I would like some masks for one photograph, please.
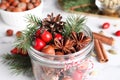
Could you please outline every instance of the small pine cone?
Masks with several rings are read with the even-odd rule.
[[[53,15],[53,13],[50,14],[52,15],[47,15],[47,19],[46,17],[42,22],[44,28],[45,27],[47,30],[48,28],[48,31],[52,32],[56,32],[61,33],[63,29],[63,25],[64,27],[65,22],[61,21],[62,17],[59,13],[55,18]]]

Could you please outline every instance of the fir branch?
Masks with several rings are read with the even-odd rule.
[[[63,33],[64,36],[69,36],[71,33],[71,31],[75,31],[75,32],[79,33],[83,27],[83,25],[86,23],[84,23],[86,19],[85,17],[77,16],[71,16],[67,18],[66,21],[66,22]]]
[[[29,56],[24,56],[16,54],[18,55],[7,54],[3,54],[5,55],[2,55],[3,60],[2,61],[3,63],[11,67],[9,68],[14,71],[11,71],[15,74],[19,74],[22,73],[26,75],[33,75],[32,71],[32,67],[31,63],[30,58]]]
[[[27,51],[28,47],[29,49],[34,38],[35,33],[38,28],[41,27],[42,23],[40,19],[40,18],[37,17],[33,15],[28,15],[26,18],[28,23],[27,28],[27,29],[22,31],[22,36],[18,38],[17,38],[15,43],[16,47],[21,48],[26,51]]]
[[[85,4],[94,4],[95,2],[95,0],[60,0],[62,4],[61,5],[65,10],[69,11],[70,8],[74,6],[77,6]]]
[[[36,25],[37,26],[41,26],[41,19],[40,18],[35,16],[36,15],[28,14],[28,16],[26,16],[26,22],[30,24],[27,25],[30,26]]]

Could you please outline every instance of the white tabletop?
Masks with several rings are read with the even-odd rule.
[[[106,63],[99,63],[94,57],[92,58],[94,63],[94,70],[92,70],[96,72],[96,74],[92,76],[95,78],[90,80],[120,80],[120,37],[117,37],[113,34],[118,30],[120,30],[120,19],[107,18],[101,17],[92,16],[88,15],[89,16],[85,16],[87,17],[87,21],[86,23],[92,31],[98,32],[102,30],[105,34],[114,38],[115,39],[115,43],[114,46],[110,47],[112,46],[104,45],[104,46],[106,50],[113,48],[114,48],[115,51],[116,49],[117,54],[115,55],[109,54],[107,51],[108,58],[109,56],[109,61]],[[1,55],[8,52],[12,49],[13,41],[14,43],[14,36],[16,35],[13,35],[13,37],[6,37],[5,35],[5,31],[8,29],[13,29],[14,31],[15,32],[19,30],[22,30],[26,28],[24,27],[16,27],[5,24],[2,20],[0,16],[0,55]],[[61,14],[64,18],[72,14],[63,11],[62,9],[61,11],[59,4],[58,6],[57,0],[42,0],[44,1],[43,12],[42,16],[45,17],[46,17],[46,15],[51,13],[52,11],[55,15],[57,14]],[[12,75],[14,74],[10,72],[12,71],[8,69],[10,68],[0,62],[0,80],[33,80],[28,77],[21,74],[19,75]],[[111,25],[109,29],[104,30],[101,28],[99,27],[105,22],[109,22]],[[116,25],[117,25],[117,27],[113,26]],[[1,57],[0,60],[1,62]]]

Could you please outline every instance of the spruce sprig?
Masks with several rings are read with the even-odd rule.
[[[85,17],[77,16],[70,16],[66,19],[66,23],[64,28],[63,35],[67,37],[68,36],[71,34],[71,31],[74,31],[78,33],[82,30],[83,26],[85,23],[86,18]]]
[[[95,0],[59,0],[61,4],[61,5],[65,11],[66,9],[68,12],[70,8],[76,6],[87,4],[94,4],[95,2]],[[68,3],[69,3],[69,4],[68,5]],[[81,8],[81,10],[82,10],[82,9]]]
[[[38,17],[34,15],[30,14],[29,13],[26,17],[26,22],[29,23],[27,26],[36,26],[34,25],[38,26],[41,26],[41,19]]]
[[[3,61],[2,59],[3,64],[4,62],[5,64],[10,66],[10,69],[12,69],[12,71],[15,75],[15,73],[18,74],[22,73],[26,75],[31,75],[29,76],[33,75],[32,71],[32,67],[31,63],[30,58],[29,56],[18,55],[4,54],[3,56],[2,54]]]
[[[15,45],[19,48],[21,48],[26,51],[31,45],[32,41],[33,41],[36,30],[40,27],[41,27],[42,24],[40,23],[42,23],[40,18],[39,18],[35,16],[30,14],[31,15],[29,15],[25,18],[28,20],[26,20],[28,24],[27,27],[28,28],[22,31],[22,36],[18,38],[17,39],[15,43]]]

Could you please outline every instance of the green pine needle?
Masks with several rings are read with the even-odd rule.
[[[79,12],[88,13],[97,14],[101,14],[101,13],[98,9],[98,8],[95,4],[95,0],[59,0],[59,3],[64,10],[69,12],[73,12],[73,10],[70,10],[74,8],[74,12]]]
[[[17,55],[19,54],[15,55],[9,54],[5,54],[1,57],[3,58],[2,62],[7,65],[11,67],[9,68],[13,70],[11,71],[15,74],[19,74],[22,73],[28,75],[33,75],[32,71],[32,67],[31,63],[30,58],[29,56]]]
[[[74,6],[79,6],[85,4],[95,4],[95,0],[59,0],[61,4],[61,5],[63,8],[64,9],[68,11],[69,11],[70,8]]]
[[[32,41],[33,41],[36,30],[40,27],[41,27],[41,23],[42,23],[40,19],[40,18],[37,17],[33,15],[28,15],[26,18],[28,23],[27,28],[27,29],[22,31],[22,36],[18,38],[17,39],[15,43],[15,45],[19,48],[21,48],[26,51],[31,45]]]
[[[71,31],[74,31],[78,33],[82,30],[83,26],[85,23],[86,18],[85,17],[77,16],[69,16],[66,20],[66,22],[63,33],[64,36],[69,36],[71,33]]]
[[[26,22],[29,23],[28,26],[36,26],[34,25],[38,26],[41,26],[41,19],[38,17],[34,15],[30,14],[29,13],[26,17]]]

